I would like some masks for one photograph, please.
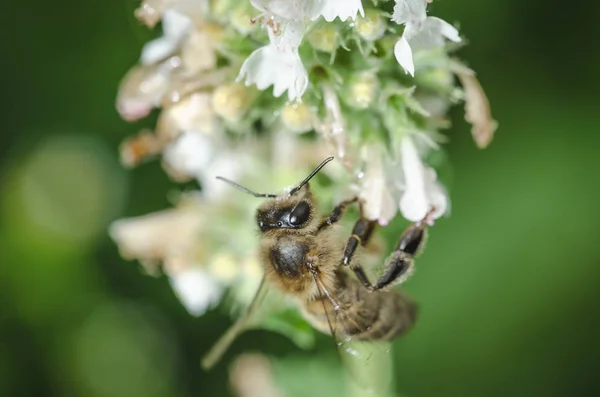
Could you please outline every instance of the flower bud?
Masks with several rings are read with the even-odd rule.
[[[420,85],[432,89],[436,91],[446,92],[451,91],[454,86],[454,77],[452,73],[448,70],[441,68],[430,68],[424,69],[418,74],[417,81]]]
[[[327,24],[317,28],[312,31],[308,38],[309,42],[316,50],[331,53],[336,49],[338,45],[338,33],[335,27],[331,24]]]
[[[248,109],[251,104],[254,97],[252,89],[245,86],[239,83],[232,83],[218,86],[213,93],[213,107],[216,114],[217,114],[227,121],[232,122],[238,121]]]
[[[240,273],[238,261],[231,253],[224,251],[215,254],[211,259],[209,266],[209,268],[211,275],[221,282],[227,284],[231,283]]]
[[[295,133],[302,133],[310,131],[313,127],[313,115],[310,108],[304,103],[287,103],[281,111],[281,118],[286,128]]]
[[[361,73],[352,77],[347,88],[348,92],[346,100],[349,106],[359,109],[367,109],[375,99],[378,87],[378,81],[375,75],[371,73]]]
[[[242,35],[246,36],[251,30],[255,29],[256,25],[251,23],[252,15],[246,6],[240,6],[233,10],[230,16],[230,21],[233,27],[236,31]]]
[[[144,1],[134,12],[135,17],[142,23],[150,28],[154,28],[161,18],[164,10],[161,6],[160,2]],[[157,3],[159,4],[152,4]]]
[[[217,58],[214,46],[215,42],[209,35],[202,31],[196,31],[189,35],[189,36],[181,46],[180,54],[183,66],[187,74],[192,75],[208,70],[214,69],[217,62]]]
[[[364,39],[368,41],[374,41],[380,39],[384,35],[386,28],[386,22],[380,13],[375,10],[367,9],[365,12],[365,18],[358,17],[357,19],[355,27],[358,34]]]

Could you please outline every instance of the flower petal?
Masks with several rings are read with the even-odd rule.
[[[366,152],[367,162],[360,186],[360,191],[359,196],[363,201],[364,204],[362,208],[363,214],[368,220],[376,220],[382,225],[387,225],[397,212],[396,204],[389,189],[389,184],[387,183],[383,161],[384,151],[379,147],[370,146]]]
[[[128,259],[137,259],[144,264],[149,272],[153,272],[156,266],[174,252],[187,253],[194,251],[191,247],[197,242],[197,236],[202,227],[205,217],[200,207],[196,205],[189,205],[152,213],[137,217],[120,219],[110,224],[109,234],[119,247],[122,256]]]
[[[414,77],[414,67],[412,51],[410,46],[408,42],[404,36],[402,36],[395,45],[394,50],[394,54],[398,62],[405,72]]]
[[[166,147],[163,152],[163,160],[173,172],[189,177],[196,177],[202,173],[208,165],[213,155],[213,145],[210,138],[203,134],[195,132],[184,132],[177,140]]]
[[[181,42],[194,25],[189,17],[173,10],[168,10],[163,17],[163,36],[148,43],[143,47],[140,60],[141,63],[146,65],[155,63],[164,59],[176,51]]]
[[[341,21],[345,21],[348,19],[356,20],[357,12],[364,18],[364,11],[361,0],[325,0],[323,7],[318,15],[311,19],[315,20],[321,15],[326,21],[330,22],[339,17]]]
[[[250,0],[250,3],[257,9],[263,12],[283,19],[299,21],[306,17],[311,19],[318,15],[323,5],[323,0],[254,0]]]
[[[430,206],[434,208],[431,218],[436,219],[447,213],[449,209],[449,197],[446,190],[443,186],[437,179],[437,174],[433,168],[426,166],[424,168],[425,172],[426,188]]]
[[[457,29],[446,21],[436,17],[427,17],[424,22],[421,28],[416,30],[412,37],[407,37],[413,49],[423,49],[425,50],[444,46],[444,38],[445,38],[454,42],[460,42],[461,40]]]
[[[431,20],[435,21],[439,24],[439,28],[442,36],[443,36],[449,40],[455,42],[461,42],[462,40],[457,29],[452,25],[445,21],[439,18],[435,17],[430,17]]]
[[[297,48],[302,39],[304,25],[300,23],[290,23],[284,27],[283,33],[279,36],[273,35],[270,29],[271,43],[254,51],[243,63],[236,81],[240,81],[245,78],[245,85],[255,84],[262,91],[273,84],[273,95],[278,98],[287,90],[289,100],[299,100],[308,86],[308,74],[300,58]]]
[[[188,268],[179,271],[169,276],[170,283],[175,293],[189,313],[194,316],[200,316],[208,310],[218,304],[223,294],[223,287],[205,272],[200,269],[192,268]]]
[[[393,10],[392,21],[398,24],[405,24],[409,22],[415,23],[419,23],[426,19],[426,8],[428,3],[427,0],[397,0]]]
[[[399,203],[402,214],[406,219],[412,222],[418,222],[423,220],[427,215],[430,210],[435,209],[431,218],[436,219],[447,212],[449,200],[444,188],[437,180],[437,175],[433,169],[423,164],[421,160],[418,152],[411,137],[407,136],[402,140],[401,145],[402,164],[405,184],[404,188],[404,192]]]

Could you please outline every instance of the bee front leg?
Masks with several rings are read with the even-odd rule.
[[[348,200],[343,201],[334,208],[330,215],[323,220],[319,226],[317,230],[319,231],[332,225],[340,220],[347,207],[352,204],[358,201],[358,196]]]

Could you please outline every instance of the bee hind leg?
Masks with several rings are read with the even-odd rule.
[[[387,259],[383,275],[373,285],[369,280],[364,270],[360,264],[353,264],[350,266],[355,273],[359,281],[369,290],[378,290],[393,284],[400,283],[406,280],[411,273],[413,268],[414,257],[420,252],[426,240],[428,217],[422,221],[411,225],[405,230],[391,255]],[[350,239],[346,250],[350,247]],[[344,257],[344,264],[347,264]]]

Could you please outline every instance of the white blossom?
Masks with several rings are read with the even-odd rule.
[[[392,218],[396,215],[397,209],[395,201],[389,188],[389,184],[386,179],[386,174],[384,164],[384,153],[383,148],[371,145],[365,149],[366,167],[360,179],[360,191],[359,196],[363,203],[363,215],[370,220],[377,220],[381,226],[387,225]]]
[[[164,130],[168,130],[168,136],[173,138],[178,136],[181,132],[192,132],[200,134],[210,135],[220,133],[221,127],[219,120],[212,106],[214,95],[203,92],[197,92],[185,97],[167,108],[164,107],[159,119],[159,129]]]
[[[247,170],[251,169],[256,164],[253,160],[253,147],[246,144],[243,151],[238,148],[225,146],[222,141],[211,135],[194,132],[184,132],[172,143],[163,150],[163,162],[170,175],[176,179],[194,178],[201,184],[203,196],[210,200],[223,197],[231,191],[231,187],[214,177],[221,175],[234,180],[241,178]]]
[[[139,8],[135,10],[135,15],[138,20],[147,26],[152,28],[159,22],[166,12],[170,10],[176,10],[193,18],[200,18],[209,12],[209,0],[143,0],[141,3]]]
[[[429,218],[433,221],[447,212],[449,205],[449,200],[445,189],[437,179],[437,174],[432,168],[424,164],[421,159],[411,136],[407,136],[401,140],[401,158],[404,181],[403,192],[399,204],[402,215],[408,220],[412,222],[418,222],[424,219],[430,211],[433,211]]]
[[[290,22],[285,25],[282,32],[278,35],[274,33],[272,28],[269,28],[270,43],[256,50],[244,61],[236,81],[244,80],[246,85],[255,84],[259,90],[264,90],[273,84],[273,96],[278,97],[287,91],[289,100],[300,100],[308,85],[308,74],[302,63],[298,51],[299,46],[304,34],[304,24],[300,22]]]
[[[172,143],[163,150],[163,161],[167,164],[168,168],[176,174],[189,177],[196,177],[202,174],[209,164],[212,159],[214,151],[214,143],[210,136],[192,131],[188,131],[183,133]]]
[[[254,151],[246,145],[247,151],[240,150],[239,148],[232,148],[228,149],[224,148],[219,150],[218,155],[209,165],[203,173],[196,176],[202,186],[204,196],[211,200],[217,200],[226,196],[231,193],[231,186],[215,178],[215,176],[227,176],[228,179],[239,180],[246,174],[256,166],[256,153],[251,153]]]
[[[361,0],[324,0],[323,5],[316,17],[310,18],[314,20],[318,18],[318,16],[323,16],[326,21],[331,22],[338,16],[342,22],[348,19],[356,20],[357,12],[364,18],[364,11]]]
[[[268,18],[282,19],[290,21],[300,21],[305,18],[316,19],[323,6],[323,0],[250,0],[250,3],[257,9],[262,12],[261,16]]]
[[[393,21],[399,24],[405,24],[405,29],[403,34],[397,42],[394,48],[394,52],[396,59],[405,72],[413,76],[415,68],[413,58],[414,51],[419,50],[425,50],[443,46],[445,39],[455,42],[460,42],[461,40],[457,29],[447,22],[439,18],[426,16],[427,0],[397,0],[392,18]]]
[[[321,134],[326,142],[331,146],[334,151],[335,155],[347,165],[348,163],[348,142],[346,125],[338,96],[332,86],[328,84],[323,84],[323,96],[326,114],[325,119],[315,123],[315,130]]]
[[[163,36],[148,43],[143,47],[140,62],[146,65],[155,63],[164,59],[171,55],[176,51],[183,40],[189,33],[193,26],[192,20],[188,16],[174,10],[169,10],[164,13],[162,21],[163,31]]]
[[[110,236],[118,245],[122,256],[129,259],[138,259],[146,268],[148,272],[154,273],[159,264],[165,262],[171,262],[170,258],[177,256],[180,263],[184,257],[183,262],[191,262],[196,251],[196,246],[198,242],[198,235],[201,231],[205,220],[199,203],[194,199],[176,208],[152,213],[142,216],[117,220],[110,225],[109,232]]]
[[[160,264],[163,271],[168,277],[175,293],[189,312],[194,315],[200,315],[218,303],[228,282],[211,273],[207,266],[199,267],[198,263],[206,260],[206,250],[202,243],[202,236],[208,217],[214,209],[208,209],[205,201],[196,196],[189,196],[180,203],[178,207],[138,217],[117,220],[111,224],[109,232],[111,236],[117,243],[123,256],[130,259],[138,259],[150,274],[157,274]]]
[[[116,102],[116,106],[119,113],[126,121],[134,121],[146,116],[151,112],[153,108],[159,107],[163,98],[168,91],[172,83],[172,74],[180,65],[180,61],[174,57],[160,63],[151,65],[137,65],[128,72],[121,81]]]
[[[426,18],[426,8],[428,3],[427,0],[397,0],[393,10],[392,21],[398,24],[411,24],[419,26]]]
[[[182,270],[170,275],[169,279],[173,290],[184,306],[191,315],[198,316],[202,316],[208,309],[217,305],[221,299],[224,291],[223,287],[217,280],[201,269],[196,267],[192,267]]]
[[[385,226],[399,213],[409,221],[431,223],[449,211],[450,200],[434,169],[424,161],[427,150],[437,150],[445,140],[439,129],[447,126],[448,107],[459,100],[466,100],[466,119],[473,124],[473,135],[480,148],[489,144],[496,127],[487,100],[472,71],[448,56],[448,41],[460,42],[459,32],[447,22],[427,15],[428,0],[375,1],[364,10],[362,0],[250,0],[253,12],[248,2],[197,0],[143,0],[135,15],[150,28],[162,21],[162,36],[144,45],[139,62],[121,82],[116,105],[121,117],[132,122],[150,114],[153,109],[162,109],[154,128],[145,128],[124,144],[125,164],[137,165],[152,157],[161,157],[163,168],[175,182],[197,181],[202,188],[190,193],[185,187],[175,208],[140,217],[118,220],[109,227],[123,257],[138,260],[149,273],[163,273],[181,302],[192,315],[199,316],[219,303],[227,287],[234,306],[247,307],[265,273],[256,246],[256,235],[248,225],[253,220],[255,198],[233,191],[231,186],[215,177],[221,176],[260,192],[271,191],[279,184],[292,183],[306,176],[305,170],[333,155],[337,163],[322,170],[337,188],[360,199],[362,215]],[[378,41],[393,38],[395,57],[380,57]],[[404,73],[415,74],[415,61],[419,77],[409,89],[398,83]],[[318,183],[314,192],[329,206],[335,205],[335,194],[326,194]],[[273,97],[288,97],[281,100],[265,99],[261,92],[272,86]],[[297,137],[314,129],[319,136]],[[402,25],[400,38],[392,27]],[[300,56],[300,45],[306,57],[306,67]],[[316,79],[309,87],[309,69]],[[455,75],[461,80],[464,91],[457,86]],[[268,32],[257,32],[257,24]]]

